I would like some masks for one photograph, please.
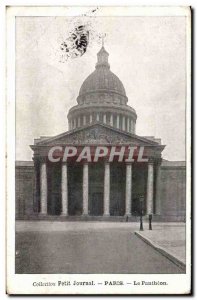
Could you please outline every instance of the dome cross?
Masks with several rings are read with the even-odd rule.
[[[102,47],[104,47],[104,43],[106,35],[106,33],[105,33],[101,35],[102,45]]]
[[[110,67],[108,61],[108,57],[109,55],[107,51],[105,50],[104,45],[104,39],[106,36],[106,34],[104,34],[101,36],[102,42],[102,46],[100,50],[97,54],[97,61],[96,68],[101,67],[105,67],[109,69]]]

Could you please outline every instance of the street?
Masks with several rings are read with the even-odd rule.
[[[119,223],[106,225],[98,222],[98,226],[90,222],[87,226],[83,223],[81,228],[86,228],[83,230],[75,226],[70,230],[62,230],[54,229],[54,222],[52,225],[53,230],[50,231],[50,226],[46,229],[45,224],[40,222],[40,227],[38,231],[28,230],[30,231],[19,230],[16,234],[16,273],[36,273],[40,274],[73,273],[112,273],[116,274],[121,273],[141,274],[166,273],[184,273],[181,269],[172,262],[163,256],[136,236],[134,232],[138,227],[138,225],[132,225],[127,223],[123,224]],[[59,222],[57,227],[66,226],[66,224]],[[71,227],[73,225],[67,224]]]

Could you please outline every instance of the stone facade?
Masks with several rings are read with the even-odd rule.
[[[16,161],[15,174],[15,184],[16,188],[15,201],[15,208],[16,218],[18,219],[22,219],[33,214],[34,189],[34,167],[33,162],[29,161]]]
[[[167,161],[163,161],[161,172],[161,181],[159,190],[159,194],[161,209],[161,213],[163,220],[168,216],[168,220],[172,220],[183,221],[185,220],[186,210],[186,169],[185,162]]]
[[[186,174],[185,162],[162,161],[158,194],[160,205],[159,211],[153,217],[153,221],[185,221],[186,191]],[[16,164],[16,219],[36,218],[35,210],[33,207],[35,191],[34,180],[34,167],[33,162],[24,162],[18,161]],[[69,189],[69,195],[71,195],[71,201],[69,201],[69,210],[71,216],[74,212],[74,205],[73,200],[81,197],[82,191],[82,181],[78,181],[76,187],[73,191]],[[112,196],[111,206],[113,206],[113,202],[116,202],[114,197],[124,198],[124,187],[121,187],[121,184],[117,185],[118,180],[114,179],[113,185],[116,187]],[[73,183],[78,176],[78,172],[73,172],[71,181],[72,179]],[[136,190],[133,195],[134,203],[135,206],[136,197],[139,188],[136,187]],[[82,211],[82,206],[81,206],[76,215],[80,215]],[[94,177],[91,176],[93,170],[90,170],[91,179],[94,183]],[[91,194],[95,187],[93,186],[89,193]],[[94,176],[97,176],[101,171],[97,168],[98,173]],[[92,206],[89,211],[95,211]],[[67,214],[66,209],[63,213]],[[97,190],[99,194],[99,189],[97,186]],[[82,176],[78,177],[82,179]],[[123,182],[125,179],[123,176]]]

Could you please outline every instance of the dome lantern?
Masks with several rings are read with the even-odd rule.
[[[110,66],[108,62],[108,57],[109,55],[107,51],[105,49],[103,45],[102,47],[98,53],[97,54],[97,60],[96,69],[100,67],[105,67],[110,68]]]

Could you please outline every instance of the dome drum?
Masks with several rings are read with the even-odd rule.
[[[136,122],[137,117],[136,112],[133,108],[127,105],[125,106],[126,105],[108,104],[104,104],[98,103],[100,104],[94,103],[96,104],[86,105],[77,105],[73,107],[69,110],[68,116],[68,120],[69,119],[73,117],[76,117],[81,114],[95,112],[104,112],[102,113],[108,112],[120,114],[124,114],[126,116],[132,117]]]
[[[70,112],[68,117],[69,125],[69,130],[73,130],[73,129],[99,122],[100,123],[106,124],[122,130],[127,131],[125,132],[135,133],[136,118],[136,114],[132,112],[121,110],[117,108],[112,111],[111,107],[105,108],[105,109],[101,107],[96,109],[92,109],[92,107],[90,108],[82,109],[78,109],[73,112]]]

